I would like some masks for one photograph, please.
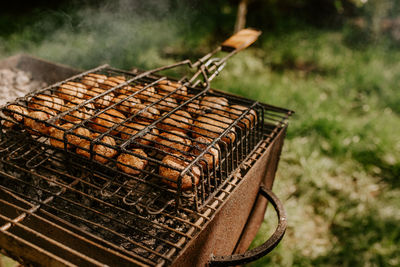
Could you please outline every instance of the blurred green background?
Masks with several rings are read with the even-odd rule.
[[[248,266],[400,266],[400,260],[400,2],[395,0],[249,0],[246,25],[263,30],[263,34],[258,42],[229,61],[225,69],[213,83],[213,87],[238,94],[267,103],[295,110],[296,114],[291,119],[274,189],[287,209],[289,225],[286,235],[281,243],[272,253]],[[0,10],[0,58],[23,52],[83,69],[107,63],[113,66],[128,69],[138,67],[146,69],[174,62],[186,58],[195,59],[211,50],[233,32],[239,1],[214,0],[176,1],[42,1],[20,2],[9,3]],[[262,243],[276,226],[273,211],[269,209],[253,247]],[[0,259],[7,266],[15,265],[4,258]]]

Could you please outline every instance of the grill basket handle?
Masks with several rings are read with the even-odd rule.
[[[245,29],[243,29],[239,31],[222,43],[221,47],[223,51],[229,51],[238,50],[238,51],[246,48],[252,44],[257,40],[261,33],[261,31],[256,30],[249,28]]]
[[[226,256],[216,256],[212,255],[209,261],[209,266],[227,266],[240,265],[248,263],[256,260],[264,256],[274,249],[279,243],[283,237],[285,233],[287,226],[287,222],[286,213],[284,209],[282,204],[278,198],[272,191],[268,189],[263,185],[261,184],[259,194],[267,198],[274,208],[277,214],[278,218],[278,224],[276,229],[272,236],[264,243],[260,246],[246,252],[242,254],[237,254]]]

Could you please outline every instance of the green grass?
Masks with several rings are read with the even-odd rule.
[[[275,34],[266,33],[258,48],[251,48],[239,54],[229,61],[225,69],[213,83],[213,87],[228,91],[267,103],[295,110],[296,114],[291,119],[274,189],[283,202],[288,214],[289,224],[286,235],[280,245],[269,255],[250,266],[382,266],[400,266],[400,153],[400,51],[393,49],[387,50],[385,45],[366,45],[360,50],[346,46],[343,35],[340,31],[324,31],[311,29]],[[42,26],[35,24],[1,39],[0,56],[6,56],[22,51],[77,67],[88,68],[106,62],[118,67],[129,68],[133,66],[148,68],[174,62],[178,57],[170,55],[182,53],[194,56],[208,50],[210,37],[200,38],[177,18],[144,19],[138,13],[131,17],[116,16],[106,11],[95,17],[91,10],[81,10],[72,17],[70,24],[63,24],[57,28],[47,26],[46,39],[34,30]],[[254,242],[253,247],[260,245],[275,228],[274,212],[269,208],[259,234]],[[190,52],[188,45],[197,49]],[[81,21],[84,17],[93,18]]]
[[[214,83],[216,87],[268,103],[293,109],[297,112],[291,119],[288,134],[276,179],[274,190],[284,203],[288,213],[289,225],[287,233],[280,246],[268,256],[250,265],[255,266],[273,265],[288,266],[398,266],[400,262],[400,211],[400,134],[400,95],[398,87],[400,80],[400,51],[386,51],[381,46],[369,47],[361,51],[350,49],[343,44],[342,35],[336,32],[317,31],[307,32],[301,31],[265,41],[261,50],[249,50],[233,59],[222,74],[220,79]],[[262,243],[275,226],[274,214],[270,210],[253,247]]]

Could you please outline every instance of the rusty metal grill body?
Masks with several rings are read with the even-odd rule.
[[[44,134],[32,135],[21,125],[13,129],[3,129],[0,144],[0,204],[3,208],[0,213],[0,244],[6,244],[8,248],[5,252],[24,261],[32,261],[44,264],[79,265],[132,265],[161,266],[188,262],[187,252],[198,244],[196,238],[207,232],[215,217],[224,207],[241,183],[248,183],[245,177],[278,140],[276,150],[280,150],[290,111],[209,89],[208,85],[200,86],[182,78],[182,86],[186,86],[191,96],[184,98],[172,109],[168,110],[142,130],[126,140],[110,133],[118,130],[122,123],[139,117],[140,113],[131,115],[105,132],[99,132],[100,136],[90,140],[90,160],[67,149],[68,139],[63,139],[65,149],[56,149],[49,144],[49,136]],[[246,110],[215,138],[201,154],[188,161],[188,166],[180,174],[190,173],[191,166],[198,166],[202,171],[199,184],[188,191],[180,190],[180,179],[175,190],[163,184],[157,170],[163,163],[158,155],[170,154],[154,147],[140,144],[137,141],[175,112],[205,96],[227,97],[229,104],[247,106]],[[25,107],[35,94],[55,94],[60,85],[69,80],[78,81],[88,73],[100,73],[109,76],[125,76],[126,82],[105,91],[101,94],[47,120],[45,125],[61,129],[55,122],[85,105],[126,85],[134,86],[139,84],[144,86],[141,90],[129,92],[128,98],[132,98],[163,80],[170,78],[149,73],[137,74],[102,66],[33,93],[16,101]],[[138,175],[129,175],[116,168],[116,158],[107,158],[108,164],[100,164],[93,160],[96,154],[92,148],[97,144],[108,146],[120,153],[126,153],[141,157],[130,150],[131,146],[139,146],[148,152],[149,166]],[[201,157],[217,144],[221,145],[221,157],[217,166],[213,166],[210,171],[202,169]],[[73,130],[82,126],[89,128],[86,123],[93,123],[93,118],[122,103],[126,98],[105,108],[93,110],[89,117],[77,123],[66,133],[74,135]],[[146,105],[146,109],[158,105],[169,96],[178,94],[181,87]],[[103,136],[113,137],[117,142],[115,147],[101,141]],[[268,179],[271,188],[279,154],[273,159],[272,178]],[[234,140],[221,141],[235,128]],[[257,179],[256,185],[263,179],[264,171]],[[21,248],[28,252],[21,255]],[[255,110],[256,117],[250,114]]]

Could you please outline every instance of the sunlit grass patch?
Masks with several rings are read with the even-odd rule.
[[[284,202],[289,216],[288,232],[281,245],[267,257],[251,265],[312,266],[321,265],[336,266],[340,265],[349,266],[379,265],[394,266],[399,262],[399,231],[394,225],[399,222],[398,214],[400,202],[394,200],[393,195],[400,199],[399,179],[400,145],[400,119],[397,111],[400,106],[400,97],[396,84],[400,84],[400,63],[393,58],[400,59],[399,51],[386,51],[379,47],[372,47],[359,52],[343,45],[340,33],[318,32],[298,32],[281,39],[270,37],[263,46],[264,51],[249,51],[232,60],[214,86],[270,104],[291,108],[296,111],[290,122],[287,138],[274,189]],[[272,208],[266,216],[266,220],[254,245],[261,244],[275,227]],[[313,69],[300,68],[304,62],[313,65]]]

